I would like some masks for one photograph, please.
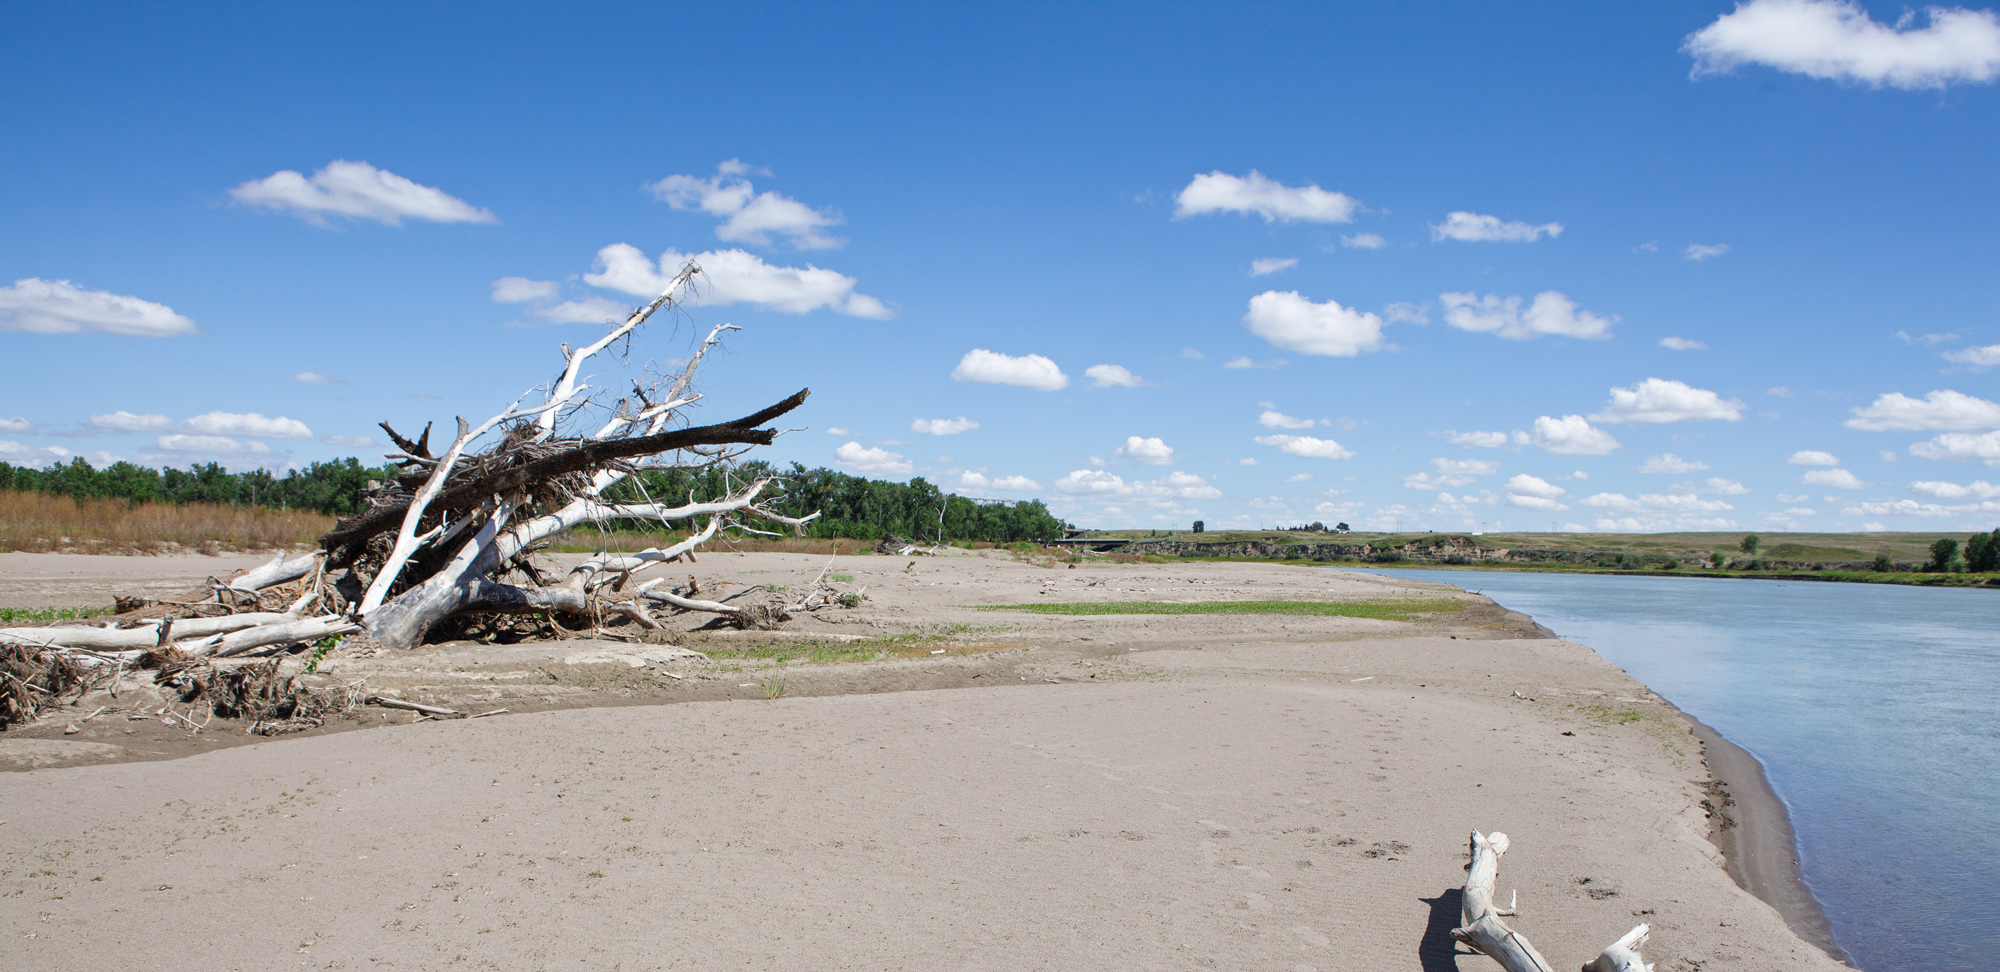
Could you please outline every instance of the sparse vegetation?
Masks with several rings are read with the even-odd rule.
[[[0,624],[40,624],[62,621],[82,620],[107,616],[113,613],[110,607],[87,607],[83,608],[0,608]]]
[[[1420,615],[1463,611],[1465,602],[1454,599],[1385,599],[1381,600],[1330,601],[1283,600],[1166,602],[1158,601],[1065,602],[980,606],[979,611],[1018,610],[1041,614],[1072,615],[1193,615],[1247,614],[1349,617],[1402,621]]]

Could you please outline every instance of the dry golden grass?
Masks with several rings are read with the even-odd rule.
[[[307,511],[283,511],[258,507],[235,507],[207,504],[129,504],[122,500],[76,500],[69,497],[32,492],[0,491],[0,549],[34,552],[121,553],[160,553],[177,549],[240,550],[266,549],[313,543],[334,525],[333,517]]]

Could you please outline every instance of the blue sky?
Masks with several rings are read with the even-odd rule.
[[[585,342],[681,255],[706,255],[708,301],[646,331],[639,354],[666,363],[717,322],[742,326],[705,372],[708,417],[735,417],[810,385],[799,431],[763,455],[890,478],[922,475],[971,496],[1037,497],[1084,526],[1214,527],[1345,521],[1370,529],[1988,529],[2000,521],[1999,192],[2000,25],[1990,11],[1764,0],[1646,4],[596,6],[12,4],[0,9],[0,317],[0,460],[38,464],[65,456],[276,467],[384,451],[375,423],[484,418],[554,371],[557,342]]]

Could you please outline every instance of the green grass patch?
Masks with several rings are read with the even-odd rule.
[[[979,606],[979,610],[1016,610],[1052,615],[1223,615],[1244,614],[1349,617],[1404,621],[1419,615],[1460,612],[1466,603],[1456,599],[1382,599],[1377,600],[1329,601],[1284,600],[1171,602],[1159,601],[1060,602],[1009,605]]]
[[[36,624],[63,621],[81,620],[109,616],[114,612],[109,608],[0,608],[0,623],[19,624]]]
[[[863,662],[886,658],[912,658],[927,657],[934,653],[958,656],[1017,646],[1010,644],[960,644],[936,635],[902,635],[854,642],[800,642],[740,647],[702,645],[698,648],[713,660],[784,665],[794,664],[833,664]]]

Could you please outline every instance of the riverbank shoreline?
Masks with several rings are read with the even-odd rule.
[[[1675,707],[1702,745],[1704,762],[1716,786],[1709,838],[1723,854],[1725,870],[1738,885],[1776,909],[1796,935],[1840,961],[1852,964],[1851,957],[1836,943],[1824,907],[1806,883],[1799,864],[1796,834],[1787,807],[1772,787],[1760,760],[1697,718]]]

